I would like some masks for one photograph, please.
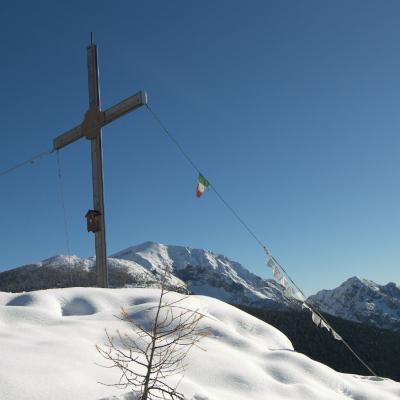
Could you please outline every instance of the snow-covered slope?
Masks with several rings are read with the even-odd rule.
[[[310,301],[318,306],[323,311],[336,316],[355,321],[365,323],[369,323],[382,328],[390,329],[400,331],[400,289],[396,284],[391,282],[386,285],[379,285],[372,281],[356,277],[352,277],[333,290],[321,290],[316,295],[309,297]]]
[[[119,376],[119,371],[100,367],[105,363],[94,347],[105,342],[105,328],[112,335],[118,328],[123,332],[129,332],[131,327],[116,318],[121,305],[125,307],[130,315],[144,323],[152,321],[153,311],[144,311],[157,303],[158,289],[137,289],[66,288],[23,293],[0,293],[0,400],[66,400],[133,399],[128,389],[122,390],[97,383],[117,383]],[[201,296],[189,296],[180,305],[197,310],[205,315],[201,323],[212,332],[201,344],[204,350],[193,348],[187,359],[189,365],[179,388],[189,400],[328,400],[394,400],[400,398],[400,384],[387,379],[364,377],[339,373],[294,351],[289,340],[275,328],[227,304],[212,298]],[[179,299],[182,295],[175,293],[169,293],[171,301]]]
[[[147,242],[140,245],[130,247],[113,255],[114,258],[133,261],[159,276],[165,268],[188,284],[191,293],[211,296],[230,303],[280,309],[294,304],[283,295],[283,288],[273,280],[265,280],[250,272],[239,263],[231,260],[225,256],[202,249],[193,249],[189,247],[165,245],[159,243]]]

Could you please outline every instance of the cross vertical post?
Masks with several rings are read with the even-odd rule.
[[[92,128],[90,137],[91,143],[92,176],[93,194],[93,209],[98,212],[98,229],[95,233],[96,269],[97,286],[102,287],[108,287],[108,277],[106,253],[105,221],[104,212],[103,168],[102,163],[102,131],[101,127]],[[89,109],[88,114],[94,115],[100,111],[100,99],[98,73],[97,50],[97,45],[91,44],[87,49],[88,82],[89,96]]]
[[[147,104],[147,92],[140,91],[103,111],[100,108],[100,100],[98,70],[97,48],[95,44],[91,43],[87,48],[88,85],[89,93],[89,110],[85,113],[83,122],[53,139],[53,150],[58,150],[84,137],[91,141],[92,176],[93,198],[93,210],[89,210],[86,215],[87,221],[87,230],[95,233],[96,271],[96,277],[97,286],[102,287],[108,287],[108,280],[104,208],[103,181],[102,150],[102,127],[109,124],[115,120]]]

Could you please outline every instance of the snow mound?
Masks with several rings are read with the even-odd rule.
[[[113,335],[118,328],[121,332],[129,332],[129,325],[117,319],[121,306],[127,310],[130,316],[146,324],[150,324],[153,314],[150,308],[156,304],[159,293],[158,289],[141,288],[129,289],[68,288],[46,290],[27,293],[0,293],[0,400],[54,400],[117,399],[132,400],[137,398],[131,393],[99,384],[117,382],[119,375],[117,370],[101,368],[104,361],[94,348],[96,344],[102,345],[105,341],[105,329]],[[203,296],[188,296],[179,305],[204,313],[202,324],[212,332],[201,344],[206,351],[195,348],[189,353],[188,360],[189,366],[179,388],[189,400],[263,400],[267,398],[273,400],[349,400],[394,400],[400,398],[400,384],[388,379],[357,376],[339,373],[294,351],[289,339],[275,328],[253,317],[234,307],[215,299]],[[171,301],[181,298],[182,294],[168,293]]]

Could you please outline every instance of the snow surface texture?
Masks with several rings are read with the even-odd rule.
[[[378,327],[400,331],[400,289],[395,283],[391,282],[386,285],[379,285],[372,281],[356,277],[352,277],[333,290],[325,290],[319,291],[315,296],[310,296],[309,300],[323,311],[336,316],[359,322],[372,324]]]
[[[118,370],[102,368],[95,363],[105,363],[94,347],[105,342],[104,329],[111,333],[118,329],[129,332],[129,325],[115,318],[121,306],[125,307],[129,314],[143,322],[152,321],[153,311],[143,311],[155,305],[159,294],[159,289],[138,289],[65,288],[23,293],[0,293],[0,400],[64,400],[135,399],[128,391],[102,385],[96,382],[115,383],[119,377]],[[329,400],[394,400],[400,398],[400,384],[388,379],[357,376],[339,373],[294,351],[290,341],[277,329],[227,304],[212,298],[201,296],[189,296],[180,304],[206,314],[201,323],[213,333],[201,343],[205,351],[195,348],[188,354],[189,367],[179,387],[188,400]],[[170,300],[181,298],[182,294],[170,293]]]

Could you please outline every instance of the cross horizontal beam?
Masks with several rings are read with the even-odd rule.
[[[113,121],[130,112],[142,106],[147,104],[147,92],[140,91],[134,95],[127,98],[114,106],[111,107],[104,111],[104,125],[106,125]]]
[[[102,119],[99,126],[93,127],[93,129],[99,129],[124,115],[140,107],[147,104],[147,92],[141,91],[102,112]],[[82,124],[81,124],[60,135],[53,140],[53,149],[58,150],[83,137],[85,134]]]

